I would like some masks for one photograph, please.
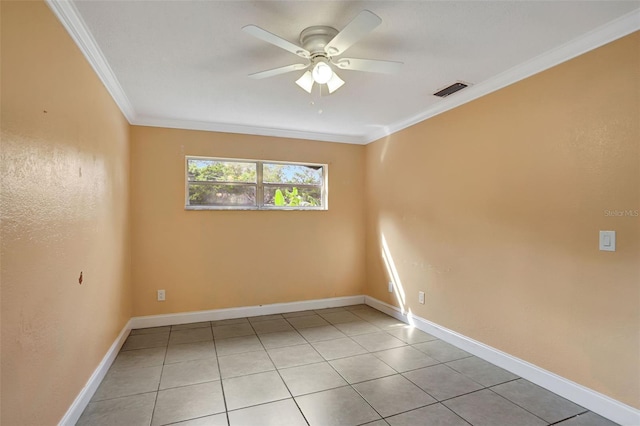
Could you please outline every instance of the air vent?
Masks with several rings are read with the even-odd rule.
[[[457,82],[433,94],[435,96],[442,97],[442,98],[446,97],[467,87],[468,87],[468,84],[460,82]]]

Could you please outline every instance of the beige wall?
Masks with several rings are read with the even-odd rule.
[[[364,150],[362,146],[254,136],[133,126],[131,130],[132,198],[132,277],[134,297],[134,316],[254,305],[363,294],[365,269],[363,208],[364,176]],[[329,211],[185,211],[185,155],[327,163],[329,180]],[[156,302],[156,289],[166,289],[166,302]]]
[[[83,387],[131,315],[131,296],[129,287],[128,194],[129,177],[128,124],[99,80],[63,27],[43,2],[17,2],[1,1],[2,50],[1,151],[1,239],[2,405],[0,422],[4,425],[56,425]],[[78,284],[80,270],[84,276],[83,285]]]
[[[381,253],[383,235],[407,298],[403,305],[413,313],[610,396],[632,406],[640,407],[640,332],[640,217],[606,217],[605,210],[640,210],[640,83],[640,33],[636,33],[495,93],[366,146],[367,220],[367,295],[398,304],[386,290],[387,275]],[[598,251],[598,230],[617,230],[617,252]],[[426,291],[426,304],[417,304],[418,290]]]

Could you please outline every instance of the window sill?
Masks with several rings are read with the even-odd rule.
[[[310,208],[306,207],[260,207],[262,208],[254,207],[245,207],[213,206],[185,206],[185,210],[200,211],[328,211],[328,208],[322,207]]]

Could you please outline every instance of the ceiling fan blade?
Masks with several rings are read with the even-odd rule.
[[[365,59],[347,58],[343,58],[333,63],[340,69],[361,71],[370,72],[390,74],[397,73],[401,68],[403,64],[402,62],[389,61]]]
[[[341,55],[350,47],[378,26],[382,21],[380,17],[367,10],[363,10],[341,31],[325,46],[325,52],[331,56]]]
[[[311,71],[306,71],[297,81],[296,79],[296,84],[309,93],[311,93],[313,87],[314,81]]]
[[[334,72],[331,78],[327,83],[327,87],[329,92],[329,94],[331,94],[341,87],[345,82]]]
[[[255,37],[281,48],[297,55],[301,57],[308,58],[310,57],[310,53],[305,49],[290,42],[255,25],[248,25],[242,28],[243,31]]]
[[[291,65],[285,66],[273,69],[255,73],[249,75],[250,78],[257,79],[261,79],[270,77],[290,72],[307,68],[310,65],[306,64],[293,64]]]

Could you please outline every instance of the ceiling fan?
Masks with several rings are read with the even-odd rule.
[[[307,60],[306,63],[298,63],[256,73],[250,74],[249,78],[258,79],[266,78],[294,71],[308,69],[295,83],[310,94],[315,83],[321,85],[325,84],[330,95],[345,83],[334,71],[332,65],[340,69],[391,74],[400,70],[402,62],[349,58],[337,58],[354,44],[373,30],[382,22],[381,18],[370,11],[364,9],[340,32],[330,26],[312,26],[303,30],[300,35],[300,46],[292,43],[255,25],[248,25],[242,28],[243,31],[253,36],[297,55]]]

